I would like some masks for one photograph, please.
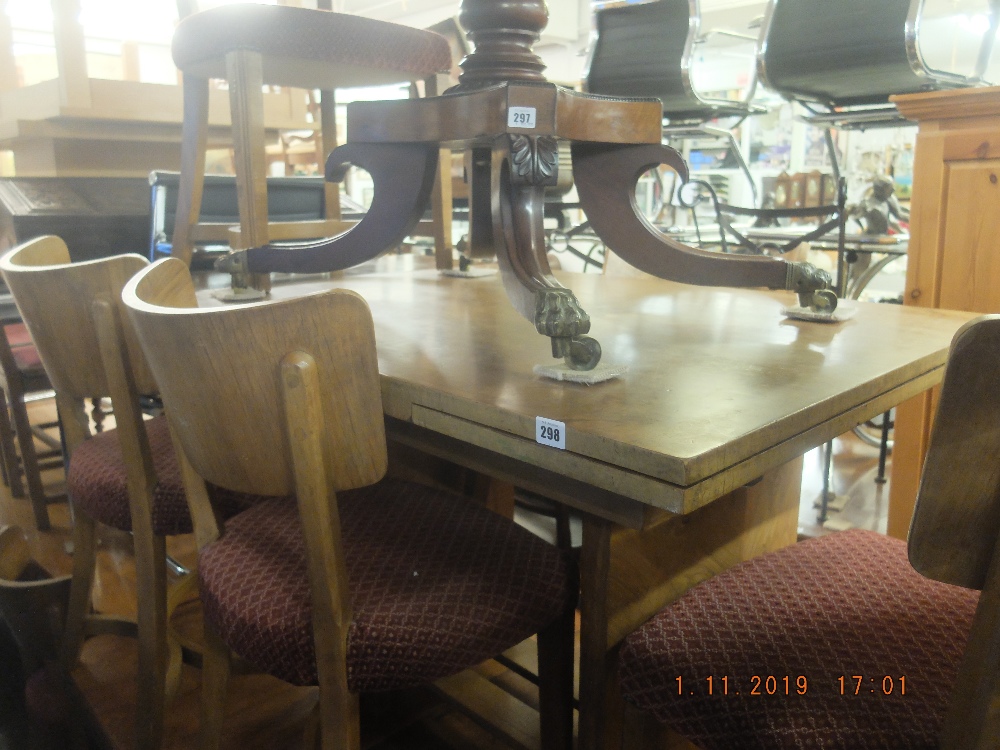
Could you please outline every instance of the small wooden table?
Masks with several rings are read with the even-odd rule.
[[[451,278],[432,270],[413,270],[414,258],[393,255],[377,261],[377,272],[356,271],[331,280],[274,281],[273,296],[279,298],[336,286],[354,290],[367,298],[375,319],[384,406],[390,437],[570,505],[583,513],[579,748],[611,747],[620,736],[616,662],[618,645],[626,635],[686,589],[737,562],[796,541],[802,454],[940,381],[951,336],[971,314],[860,303],[855,318],[837,325],[788,321],[780,311],[795,295],[686,286],[658,279],[572,275],[572,286],[591,314],[605,350],[604,361],[630,367],[623,377],[591,387],[552,380],[533,374],[534,365],[553,363],[548,344],[507,302],[499,277]],[[535,442],[538,416],[565,423],[565,450]]]

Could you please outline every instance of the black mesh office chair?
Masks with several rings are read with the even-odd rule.
[[[889,100],[891,95],[980,84],[989,60],[1000,14],[997,0],[989,0],[990,24],[982,35],[974,71],[968,76],[933,69],[926,64],[917,41],[925,0],[770,0],[762,27],[757,56],[757,76],[764,85],[792,101],[798,101],[811,112],[807,119],[816,125],[858,128],[902,124],[903,119]]]
[[[769,0],[759,39],[757,55],[757,76],[761,83],[790,101],[799,102],[809,113],[802,119],[826,130],[825,137],[835,177],[840,183],[840,170],[830,128],[861,129],[876,127],[895,127],[908,124],[889,100],[894,95],[982,84],[1000,18],[1000,0],[988,0],[989,23],[978,41],[978,53],[971,75],[965,76],[931,68],[922,56],[918,38],[924,10],[923,0]],[[846,291],[847,269],[842,227],[838,255],[838,294],[843,297]],[[889,441],[889,414],[884,414],[879,467],[884,467]],[[825,520],[828,495],[828,468],[824,475],[820,521]],[[826,467],[832,454],[831,443],[826,445]]]
[[[716,118],[735,117],[744,118],[765,108],[750,104],[754,88],[752,79],[747,99],[740,101],[710,98],[697,91],[692,80],[692,58],[695,45],[702,40],[699,1],[695,0],[658,0],[654,2],[606,8],[596,13],[596,32],[585,75],[587,90],[593,93],[617,96],[658,98],[663,104],[665,118],[671,126],[683,123],[703,123]]]
[[[751,65],[747,94],[743,100],[712,98],[698,91],[692,77],[694,52],[697,45],[713,34],[741,35],[733,32],[714,30],[702,35],[699,0],[657,0],[653,2],[601,9],[596,15],[595,31],[584,76],[586,89],[591,93],[624,97],[657,98],[663,103],[664,136],[669,139],[716,137],[728,141],[731,152],[751,185],[756,203],[756,189],[732,131],[746,116],[767,111],[764,107],[751,103],[756,86],[756,78]],[[728,129],[708,125],[712,119],[735,119]]]

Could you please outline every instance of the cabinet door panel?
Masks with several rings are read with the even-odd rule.
[[[980,161],[953,162],[949,165],[945,198],[944,254],[942,259],[939,304],[941,308],[995,313],[1000,312],[1000,286],[995,282],[1000,276],[1000,158]]]

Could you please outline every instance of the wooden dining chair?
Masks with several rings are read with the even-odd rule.
[[[28,397],[52,391],[52,387],[30,335],[22,322],[12,321],[0,326],[0,463],[4,479],[15,498],[24,497],[26,491],[32,507],[36,528],[42,532],[50,528],[48,504],[65,499],[65,495],[47,495],[41,471],[62,466],[62,449],[56,421],[31,422],[27,407]],[[40,450],[36,445],[36,439],[46,446]]]
[[[907,544],[871,531],[849,530],[806,541],[740,564],[692,589],[627,638],[619,659],[624,699],[704,750],[807,747],[984,750],[996,747],[1000,732],[1000,428],[1000,367],[1000,316],[992,315],[971,322],[955,334]],[[658,733],[638,719],[628,743],[637,748]]]
[[[173,433],[186,458],[185,481],[199,548],[199,586],[204,607],[206,651],[203,667],[202,748],[219,746],[231,651],[255,667],[297,685],[318,685],[322,748],[359,748],[358,694],[421,685],[464,670],[538,633],[542,747],[571,748],[573,611],[576,587],[562,553],[508,520],[458,495],[397,479],[384,479],[387,457],[373,321],[365,300],[350,291],[335,290],[296,299],[199,310],[189,271],[178,259],[163,259],[144,270],[127,285],[122,295],[161,392]],[[219,526],[203,489],[203,480],[231,489],[275,496]]]
[[[175,31],[172,44],[173,60],[183,75],[184,116],[182,130],[181,180],[171,254],[189,263],[194,242],[214,229],[199,222],[208,128],[210,78],[228,80],[240,220],[238,234],[221,238],[235,248],[245,249],[283,240],[296,240],[337,235],[352,225],[339,221],[339,184],[327,184],[325,219],[320,222],[269,223],[266,185],[265,118],[262,88],[265,84],[322,90],[319,150],[326,156],[336,145],[334,89],[382,85],[427,79],[451,66],[450,48],[439,34],[387,22],[327,10],[249,3],[241,3],[212,8],[184,18]]]
[[[87,262],[71,263],[67,247],[59,237],[43,236],[18,246],[0,258],[0,269],[32,337],[56,394],[69,460],[67,487],[73,511],[73,571],[69,609],[61,647],[66,668],[75,666],[84,637],[104,632],[138,633],[139,652],[136,728],[136,747],[145,750],[160,747],[167,695],[176,689],[180,674],[179,645],[167,639],[165,536],[192,532],[180,472],[164,417],[143,421],[138,395],[158,392],[130,327],[122,324],[119,315],[121,289],[129,277],[149,263],[139,255],[123,255]],[[134,535],[137,601],[137,624],[92,614],[91,595],[95,564],[95,530],[98,522]],[[111,397],[117,427],[91,436],[83,401],[95,396]],[[243,508],[243,498],[219,491],[218,497],[227,516]]]

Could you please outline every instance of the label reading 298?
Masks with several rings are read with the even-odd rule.
[[[553,447],[565,450],[565,423],[538,416],[536,419],[536,442]]]

